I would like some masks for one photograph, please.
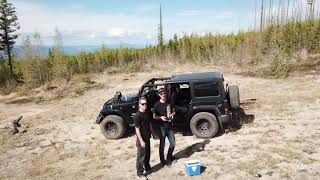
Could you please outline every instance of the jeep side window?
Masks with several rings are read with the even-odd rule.
[[[184,106],[189,103],[191,99],[190,94],[190,85],[187,83],[182,83],[184,84],[180,84],[177,89],[178,89],[176,100],[176,105],[180,105]]]
[[[215,96],[219,96],[218,82],[202,82],[200,83],[194,83],[194,93],[195,97],[200,97]]]

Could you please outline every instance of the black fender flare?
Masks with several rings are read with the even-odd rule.
[[[221,113],[217,106],[211,105],[200,105],[198,106],[193,106],[189,112],[188,111],[187,117],[188,121],[186,122],[190,122],[191,119],[196,113],[201,112],[207,112],[211,113],[216,116],[216,117],[221,129],[223,129],[223,125],[221,121],[220,122],[219,118],[221,115]]]
[[[105,117],[109,115],[117,115],[124,119],[127,123],[128,125],[129,123],[129,122],[125,115],[121,112],[116,110],[112,111],[105,111],[107,112],[101,111],[96,120],[96,124],[100,124]]]

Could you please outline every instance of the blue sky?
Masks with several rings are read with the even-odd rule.
[[[19,43],[26,35],[30,35],[36,31],[40,33],[43,45],[51,45],[53,42],[53,35],[55,28],[58,28],[63,37],[64,45],[81,45],[136,44],[142,45],[147,44],[155,44],[157,41],[157,32],[159,21],[159,8],[160,0],[53,0],[49,1],[45,0],[12,0],[11,2],[15,5],[21,26]],[[209,32],[216,33],[225,33],[236,32],[240,30],[245,30],[252,29],[254,25],[255,0],[162,0],[163,21],[165,40],[172,38],[174,34],[181,36],[184,34],[197,33],[201,35]]]

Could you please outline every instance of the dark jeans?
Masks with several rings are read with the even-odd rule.
[[[159,153],[161,163],[164,163],[164,153],[165,143],[165,139],[167,136],[170,144],[168,151],[167,158],[167,160],[172,161],[172,156],[175,146],[175,139],[174,132],[171,126],[162,125],[160,126],[161,134],[160,140]]]
[[[145,141],[145,148],[142,148],[140,144],[140,142],[137,138],[136,144],[137,148],[137,159],[136,163],[137,175],[139,176],[143,175],[144,170],[147,170],[151,168],[149,163],[150,161],[150,141],[149,139]]]

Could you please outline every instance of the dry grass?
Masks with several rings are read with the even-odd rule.
[[[11,96],[9,96],[3,100],[7,104],[19,104],[32,103],[30,102],[37,103],[44,103],[52,101],[60,100],[66,97],[76,97],[84,95],[88,91],[95,89],[99,89],[103,88],[108,89],[108,87],[100,83],[96,83],[86,76],[75,76],[78,77],[69,82],[57,81],[48,85],[43,86],[36,89],[30,89],[26,87],[22,87],[18,89],[16,93]]]
[[[267,130],[264,134],[263,132],[262,136],[258,139],[259,144],[270,144],[276,141],[277,141],[277,137],[281,137],[282,135],[282,133],[278,130],[272,129]]]
[[[205,179],[219,178],[224,179],[231,177],[235,179],[252,179],[256,173],[261,173],[263,177],[274,179],[288,178],[297,179],[301,174],[310,179],[319,177],[315,170],[319,165],[319,158],[317,154],[319,145],[318,120],[320,116],[318,110],[320,104],[313,98],[319,94],[313,86],[319,80],[315,77],[294,77],[280,80],[245,77],[227,73],[230,67],[199,66],[193,64],[177,67],[173,72],[161,71],[154,71],[147,73],[127,73],[98,76],[91,79],[97,82],[111,86],[105,89],[92,89],[90,93],[85,93],[81,96],[63,98],[59,101],[49,102],[41,105],[33,103],[8,105],[0,101],[0,122],[8,122],[16,117],[17,112],[22,114],[30,127],[26,134],[14,136],[6,136],[1,128],[0,132],[2,139],[0,158],[4,162],[0,164],[0,177],[4,179],[43,179],[50,178],[55,179],[92,178],[111,179],[134,179],[136,174],[135,165],[136,151],[135,144],[136,136],[131,136],[118,140],[107,140],[101,133],[98,125],[93,124],[96,116],[106,99],[111,98],[115,91],[124,89],[128,93],[136,92],[141,84],[148,78],[190,72],[200,72],[216,70],[224,72],[226,80],[235,84],[239,84],[241,97],[246,114],[252,114],[256,117],[252,123],[243,125],[238,131],[228,133],[212,139],[205,147],[203,151],[196,151],[187,147],[202,141],[191,136],[176,135],[176,148],[174,153],[183,152],[187,155],[178,160],[169,168],[165,167],[151,174],[149,179],[188,179],[183,170],[185,160],[198,159],[208,169],[198,178]],[[153,166],[159,163],[158,147],[159,141],[152,140],[151,149],[151,165]],[[39,149],[37,141],[42,139],[50,139],[55,142],[54,146]],[[304,171],[297,171],[296,166],[301,162],[307,164],[308,168]],[[38,167],[37,161],[48,162],[42,167]],[[56,91],[58,87],[48,91]],[[75,85],[84,83],[78,81]],[[20,177],[13,177],[16,173]]]
[[[236,165],[235,166],[236,169],[239,169],[248,173],[253,176],[257,174],[259,172],[267,167],[273,169],[275,169],[277,164],[281,162],[279,159],[273,158],[270,154],[262,153],[258,153],[253,160],[243,162],[239,163]]]
[[[240,75],[253,77],[272,78],[286,78],[291,75],[300,74],[300,75],[311,74],[319,74],[320,70],[320,55],[318,54],[314,54],[312,55],[304,55],[307,57],[302,58],[299,56],[286,57],[280,56],[270,57],[270,62],[265,64],[261,64],[258,66],[246,66],[248,67],[242,69],[242,71],[238,73]]]

